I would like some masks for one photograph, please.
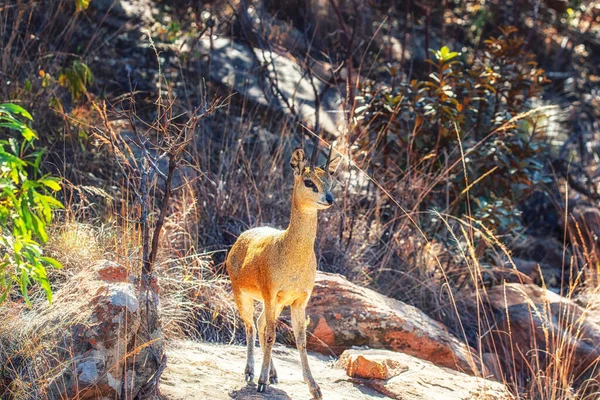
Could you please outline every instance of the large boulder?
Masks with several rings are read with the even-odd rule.
[[[512,262],[506,262],[505,267],[514,268],[527,275],[538,285],[543,285],[556,289],[560,288],[564,281],[566,286],[571,279],[572,272],[570,266],[571,253],[565,248],[561,242],[554,238],[550,237],[537,237],[529,236],[521,239],[511,247],[512,257]]]
[[[348,376],[355,378],[355,382],[376,390],[381,393],[394,399],[409,400],[427,399],[432,400],[468,400],[475,399],[502,400],[514,398],[501,383],[495,382],[472,376],[450,369],[437,366],[430,362],[406,354],[384,350],[372,350],[355,349],[344,351],[336,365],[346,370]]]
[[[470,348],[447,331],[442,324],[432,319],[416,308],[363,287],[353,284],[340,275],[318,272],[314,290],[306,312],[310,317],[308,341],[309,349],[323,353],[339,355],[345,350],[355,346],[367,346],[371,348],[385,349],[403,352],[445,367],[462,370],[471,373],[479,371],[479,364]]]
[[[593,310],[582,308],[574,302],[553,292],[533,285],[507,284],[489,289],[483,299],[483,305],[490,311],[485,313],[488,317],[487,325],[482,323],[481,339],[485,349],[496,354],[498,367],[493,369],[498,380],[508,378],[497,374],[519,374],[521,379],[544,378],[540,376],[534,377],[530,373],[560,373],[565,382],[572,382],[576,387],[583,385],[588,388],[597,388],[600,356],[600,326],[594,322]],[[554,360],[564,360],[559,364]],[[486,362],[486,366],[494,363]]]
[[[344,122],[343,113],[337,112],[341,101],[338,91],[334,89],[324,92],[324,85],[319,79],[315,78],[312,83],[307,75],[297,63],[277,52],[269,53],[226,38],[215,39],[202,39],[198,41],[204,50],[210,57],[209,79],[243,95],[245,99],[264,107],[286,114],[291,114],[287,104],[292,106],[299,119],[310,126],[314,126],[316,112],[318,107],[319,125],[327,132],[338,135],[340,125]],[[270,89],[263,91],[264,84],[260,78],[266,68],[271,76],[276,77],[277,89],[281,96],[268,95],[264,93],[272,93]],[[318,93],[325,93],[320,99],[314,90]]]
[[[577,250],[576,255],[580,256],[583,262],[590,264],[596,264],[600,257],[600,209],[593,206],[581,206],[576,208],[568,215],[567,224],[567,232],[570,242]],[[589,279],[598,279],[593,272]]]
[[[126,392],[128,398],[134,398],[155,373],[159,364],[153,352],[162,339],[160,331],[147,332],[143,319],[147,319],[144,301],[154,301],[157,294],[155,285],[154,292],[140,297],[139,282],[126,267],[107,261],[101,261],[97,265],[74,276],[56,293],[52,304],[38,307],[10,320],[13,332],[18,331],[17,345],[21,348],[14,348],[15,340],[12,344],[0,337],[0,350],[3,346],[7,351],[0,351],[0,365],[10,363],[12,376],[4,376],[8,391],[13,393],[14,398],[25,399],[49,398],[108,399],[120,398]],[[29,353],[22,351],[32,349]]]

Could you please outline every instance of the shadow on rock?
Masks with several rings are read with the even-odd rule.
[[[291,400],[291,397],[284,391],[275,387],[271,386],[268,387],[265,393],[257,393],[257,387],[255,383],[249,383],[246,387],[233,391],[229,394],[232,399],[249,400],[259,399],[280,400]]]

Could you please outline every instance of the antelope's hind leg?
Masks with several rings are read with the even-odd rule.
[[[258,319],[258,334],[261,348],[264,352],[266,344],[265,337],[266,320],[264,308],[263,311],[260,315]],[[269,384],[278,384],[278,377],[276,369],[274,365],[273,358],[271,357],[269,372]]]
[[[252,298],[246,297],[241,293],[234,293],[235,300],[239,310],[241,317],[244,322],[246,330],[247,352],[247,361],[245,371],[245,378],[248,383],[254,380],[254,353],[256,337],[256,328],[254,322],[254,301]]]
[[[261,369],[261,372],[258,383],[258,392],[265,392],[268,382],[277,383],[277,376],[276,372],[271,373],[271,370],[275,371],[272,358],[272,351],[275,340],[276,326],[276,321],[282,310],[283,306],[276,303],[273,298],[270,303],[265,300],[264,309],[261,318],[265,318],[263,322],[259,317],[259,325],[264,324],[264,329],[259,328],[259,336],[264,335],[261,345],[263,346],[263,361]]]

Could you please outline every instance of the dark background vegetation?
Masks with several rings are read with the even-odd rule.
[[[32,112],[40,146],[48,147],[43,168],[64,178],[62,223],[80,222],[129,230],[126,212],[132,196],[110,150],[96,135],[103,122],[94,104],[109,103],[111,127],[125,136],[131,134],[128,122],[118,115],[124,98],[134,93],[137,118],[150,124],[156,117],[158,90],[173,96],[173,119],[183,118],[206,98],[221,97],[226,103],[198,125],[190,151],[184,155],[185,165],[175,176],[176,190],[165,227],[162,269],[184,281],[189,278],[201,282],[182,294],[193,313],[185,318],[185,333],[211,340],[230,340],[233,329],[222,272],[224,256],[242,230],[263,224],[286,226],[292,183],[288,162],[292,150],[304,139],[308,147],[317,135],[343,155],[335,191],[337,208],[322,214],[316,247],[320,270],[335,272],[420,308],[477,349],[482,324],[469,306],[474,289],[495,285],[509,275],[507,253],[544,264],[538,281],[565,296],[595,288],[600,257],[597,238],[582,233],[586,210],[597,208],[599,199],[600,43],[600,2],[548,0],[500,1],[423,1],[301,0],[291,1],[17,0],[0,3],[0,94],[2,101],[16,102]],[[116,258],[125,256],[117,244],[103,249]],[[516,390],[524,390],[527,380],[513,379]],[[550,254],[558,254],[558,264],[543,260]]]

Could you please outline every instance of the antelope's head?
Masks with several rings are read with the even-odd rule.
[[[290,164],[294,171],[294,177],[295,181],[294,190],[294,202],[296,206],[303,210],[307,210],[314,209],[319,210],[326,209],[333,205],[334,201],[331,191],[333,180],[332,172],[330,170],[332,147],[330,147],[327,162],[322,168],[315,165],[317,154],[316,145],[309,163],[303,149],[299,148],[293,152]]]

